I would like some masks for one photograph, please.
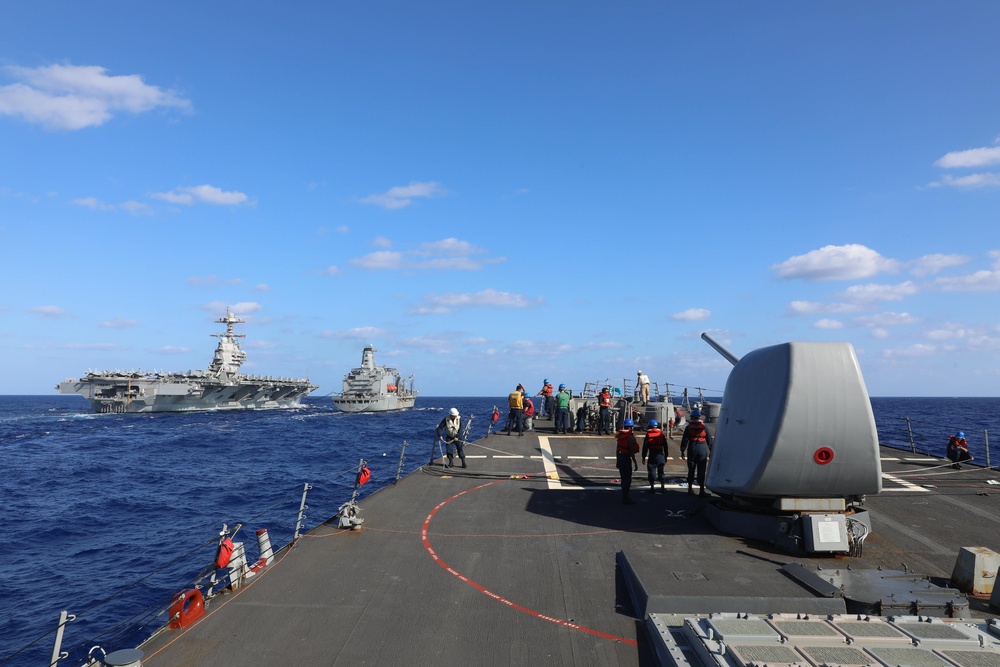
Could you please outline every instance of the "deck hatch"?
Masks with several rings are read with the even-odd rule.
[[[952,650],[940,651],[944,656],[962,667],[1000,667],[1000,654],[994,652],[990,652],[979,650],[972,651]]]
[[[815,665],[838,665],[842,667],[861,667],[874,664],[874,659],[859,649],[846,646],[807,646],[799,648]]]
[[[770,667],[780,667],[792,665],[802,667],[812,667],[800,654],[788,647],[777,645],[738,645],[728,647],[739,666],[758,665],[766,665]]]
[[[879,619],[873,619],[869,621],[834,621],[834,625],[850,637],[858,641],[886,640],[900,642],[910,643],[910,639],[899,631]]]

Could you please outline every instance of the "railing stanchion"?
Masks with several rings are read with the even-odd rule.
[[[907,430],[911,448],[912,453],[916,453],[916,449],[913,437],[911,426],[910,418],[906,417]]]
[[[61,659],[67,658],[69,654],[61,651],[61,646],[66,623],[76,620],[76,616],[68,614],[67,610],[60,613],[59,623],[57,629],[50,663],[50,667],[56,667]]]
[[[399,460],[397,468],[397,473],[393,485],[394,485],[401,479],[404,460],[405,458],[405,450],[408,444],[407,441],[403,440]]]
[[[301,501],[295,531],[292,540],[293,544],[299,539],[301,529],[304,525],[305,511],[309,507],[306,504],[307,492],[313,488],[307,483],[304,484]]]
[[[988,437],[988,429],[984,429],[984,444],[986,456],[986,465],[987,469],[991,469],[990,456],[989,442]]]

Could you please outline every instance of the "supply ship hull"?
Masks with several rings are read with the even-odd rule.
[[[234,324],[245,323],[227,310],[227,315],[215,322],[226,325],[225,333],[211,335],[220,339],[209,369],[176,373],[147,373],[140,371],[91,371],[80,379],[68,378],[55,387],[62,394],[79,394],[88,400],[95,413],[134,413],[287,408],[298,407],[304,397],[318,387],[305,379],[249,375],[238,372],[246,357],[238,341],[244,334],[234,334]]]
[[[412,408],[419,392],[413,389],[413,375],[405,378],[394,368],[376,364],[374,358],[375,347],[369,345],[364,348],[361,365],[353,369],[344,377],[342,393],[331,398],[333,403],[341,411],[353,413],[398,411]]]

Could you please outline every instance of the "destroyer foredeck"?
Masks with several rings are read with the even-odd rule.
[[[794,558],[763,543],[721,535],[702,516],[707,499],[685,493],[686,464],[679,457],[677,436],[670,442],[666,492],[649,494],[642,462],[633,479],[634,506],[621,504],[613,437],[526,432],[523,437],[495,435],[466,446],[469,468],[444,468],[440,460],[361,501],[365,521],[361,530],[343,531],[332,520],[303,536],[295,546],[277,553],[274,563],[239,592],[216,599],[202,618],[185,629],[162,632],[145,645],[143,664],[154,667],[211,664],[350,665],[363,664],[649,664],[655,660],[643,623],[643,611],[633,605],[624,571],[632,567],[648,589],[673,600],[698,599],[705,610],[736,597],[808,600],[817,596],[781,572],[781,565],[798,562],[807,567],[907,569],[946,580],[950,575],[960,547],[980,545],[1000,552],[1000,488],[987,485],[994,472],[967,466],[956,472],[939,461],[883,448],[884,492],[866,501],[875,523],[861,558]],[[994,616],[984,599],[969,600],[972,616]]]

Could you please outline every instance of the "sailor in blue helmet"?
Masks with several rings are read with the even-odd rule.
[[[555,433],[569,434],[570,426],[569,408],[572,395],[566,388],[565,384],[560,384],[558,393],[555,398],[555,417],[553,431]]]
[[[647,422],[647,430],[643,442],[641,455],[643,463],[647,465],[648,480],[650,485],[649,492],[655,493],[654,478],[654,472],[657,476],[661,486],[661,492],[665,492],[664,466],[666,462],[667,448],[667,440],[659,425],[658,420],[652,419]]]
[[[639,468],[634,455],[640,450],[633,431],[634,423],[632,419],[625,419],[622,428],[616,432],[617,448],[616,447],[617,460],[616,465],[620,474],[622,497],[622,504],[635,504],[634,500],[630,499],[629,494],[632,478],[632,473]]]
[[[705,478],[707,463],[712,447],[712,440],[711,436],[702,420],[700,410],[694,408],[690,413],[688,423],[683,432],[680,449],[682,459],[687,458],[688,470],[688,495],[694,494],[693,487],[696,475],[700,489],[699,496],[705,496],[709,495],[705,489]]]
[[[552,418],[554,415],[554,397],[553,386],[548,378],[544,378],[543,387],[536,395],[542,397],[539,407],[539,418]]]
[[[953,462],[952,468],[959,469],[961,468],[960,462],[974,460],[974,457],[969,453],[964,431],[959,431],[955,435],[950,437],[947,447],[947,458]]]

